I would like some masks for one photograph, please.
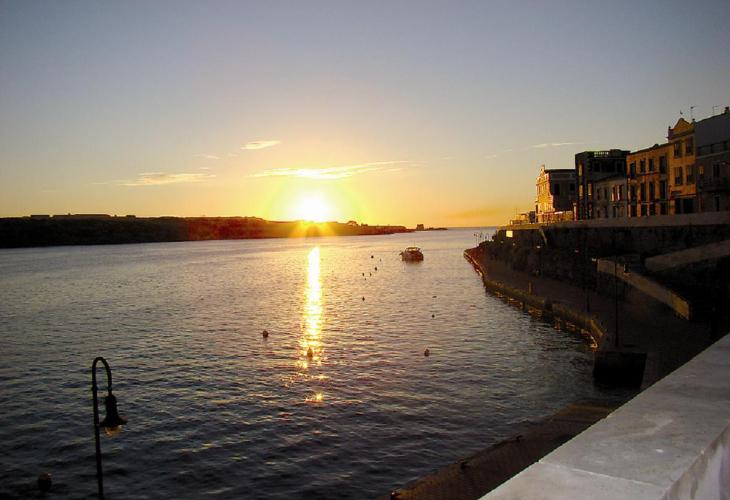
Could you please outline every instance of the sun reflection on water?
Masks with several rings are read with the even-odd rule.
[[[296,364],[300,377],[314,381],[322,381],[327,378],[321,374],[309,373],[310,369],[322,367],[324,351],[321,337],[323,320],[322,291],[320,260],[320,250],[318,246],[311,249],[308,256],[307,281],[305,291],[305,298],[302,315],[302,334],[299,340],[298,358]],[[308,402],[321,403],[324,397],[322,392],[317,389],[314,394],[304,399]]]

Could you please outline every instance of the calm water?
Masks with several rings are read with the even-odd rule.
[[[53,473],[54,489],[46,498],[93,498],[96,490],[89,364],[96,355],[106,356],[113,370],[115,392],[129,424],[118,437],[102,437],[107,498],[374,498],[516,432],[514,425],[552,412],[575,400],[615,400],[622,395],[602,392],[592,386],[590,352],[583,339],[554,329],[487,294],[461,251],[474,243],[473,229],[403,235],[292,240],[228,241],[10,250],[0,252],[0,498],[35,496],[35,478],[44,470]],[[397,251],[415,242],[424,248],[423,263],[401,263]]]

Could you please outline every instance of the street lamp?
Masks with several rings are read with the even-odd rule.
[[[93,362],[91,367],[92,375],[92,383],[93,405],[95,438],[96,454],[96,461],[98,488],[98,496],[99,500],[104,500],[103,483],[103,475],[101,458],[100,437],[100,426],[104,428],[107,435],[112,436],[120,432],[123,425],[127,423],[127,420],[119,415],[117,408],[117,401],[112,392],[112,377],[109,365],[103,357],[96,357]],[[98,389],[96,379],[96,366],[99,361],[104,365],[107,377],[107,395],[104,402],[105,406],[106,414],[105,418],[99,423],[98,399],[97,394]]]

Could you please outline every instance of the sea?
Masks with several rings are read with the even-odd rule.
[[[493,228],[467,228],[391,235],[82,246],[0,250],[0,498],[95,499],[97,493],[92,396],[92,361],[101,355],[110,365],[119,411],[129,422],[117,436],[101,435],[104,486],[107,499],[225,499],[375,498],[515,434],[523,426],[577,401],[615,404],[627,395],[593,385],[591,343],[577,334],[559,330],[486,291],[473,267],[463,258],[463,250],[489,235]],[[423,262],[402,262],[398,252],[410,245],[423,248]],[[102,365],[97,368],[101,417],[108,381]],[[53,477],[49,493],[39,492],[36,478],[45,472]]]

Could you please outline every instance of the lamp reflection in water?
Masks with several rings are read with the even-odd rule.
[[[103,357],[96,357],[92,364],[92,383],[93,405],[95,436],[97,477],[98,487],[98,499],[104,500],[103,479],[103,474],[101,458],[100,437],[100,427],[104,428],[107,435],[111,437],[121,432],[122,426],[126,424],[127,420],[119,415],[117,407],[117,401],[112,392],[112,377],[109,365]],[[104,402],[105,406],[106,414],[105,418],[99,423],[98,399],[97,394],[96,367],[98,362],[101,362],[104,366],[107,378],[107,395]]]
[[[321,381],[325,378],[323,375],[307,377],[307,372],[312,368],[322,366],[323,345],[321,339],[321,334],[323,321],[322,290],[320,264],[320,247],[314,247],[308,255],[307,282],[305,292],[305,300],[302,317],[302,325],[303,333],[299,341],[299,353],[297,365],[301,376]],[[307,402],[317,403],[323,401],[324,395],[320,390],[313,395],[306,398]]]

